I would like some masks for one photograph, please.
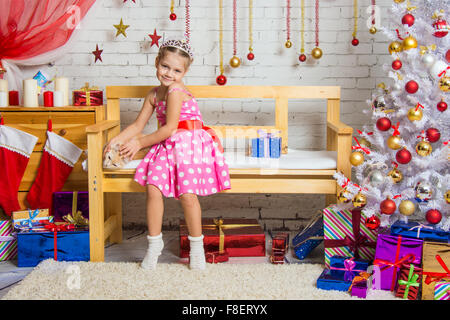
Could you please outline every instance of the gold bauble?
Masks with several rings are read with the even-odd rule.
[[[374,26],[372,26],[369,30],[369,31],[371,34],[375,34],[377,31],[376,27]]]
[[[441,91],[445,92],[449,92],[450,90],[450,77],[446,76],[444,76],[440,79],[439,83],[439,87]]]
[[[388,176],[390,176],[394,183],[396,183],[400,182],[403,178],[403,174],[397,168],[393,168],[388,174]]]
[[[402,44],[400,42],[396,41],[395,41],[390,44],[388,49],[390,54],[392,54],[394,52],[398,52],[402,51]]]
[[[353,166],[357,166],[361,165],[364,161],[364,156],[361,152],[357,151],[353,152],[352,152],[350,156],[350,161]]]
[[[288,39],[285,43],[285,47],[287,48],[291,48],[292,46],[292,42],[289,40]]]
[[[315,47],[312,51],[311,53],[312,57],[316,59],[320,59],[321,58],[323,53],[321,49],[317,47]]]
[[[421,156],[426,156],[430,155],[432,151],[432,147],[430,143],[426,141],[420,141],[416,146],[416,152]]]
[[[404,39],[402,45],[403,50],[409,50],[415,48],[417,48],[417,40],[413,37],[410,35]]]
[[[359,141],[360,145],[366,147],[370,149],[372,145],[371,144],[366,138],[362,137]]]
[[[367,201],[367,197],[363,194],[361,193],[357,193],[359,194],[356,194],[352,201],[352,202],[355,208],[356,207],[360,208],[366,205]]]
[[[413,202],[409,200],[402,200],[398,208],[399,211],[402,215],[409,216],[413,214],[415,210],[415,206]]]
[[[231,67],[236,68],[240,66],[241,62],[239,58],[235,56],[233,56],[230,60],[230,65]]]
[[[394,0],[395,3],[402,3],[406,0]]]
[[[389,148],[393,150],[397,150],[401,148],[402,147],[400,143],[401,141],[401,140],[400,136],[390,136],[387,140],[387,145]]]
[[[351,201],[352,200],[347,197],[344,196],[346,195],[350,195],[350,193],[345,189],[344,189],[340,191],[337,197],[337,200],[341,203],[347,203]]]
[[[444,196],[445,200],[446,200],[447,204],[450,204],[450,190],[447,190],[447,191]]]
[[[416,111],[416,107],[412,107],[414,108],[409,109],[407,116],[410,121],[417,121],[421,120],[423,116],[423,112],[422,112],[421,108],[417,108],[417,110]]]

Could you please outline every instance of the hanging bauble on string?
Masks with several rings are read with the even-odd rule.
[[[402,45],[401,43],[397,41],[393,41],[392,44],[391,42],[388,48],[390,54],[394,53],[395,52],[401,52],[402,50]]]
[[[432,17],[435,20],[432,25],[434,29],[433,36],[440,38],[445,37],[448,33],[450,29],[450,27],[444,19],[444,14],[443,10],[441,10],[435,12]]]
[[[410,162],[412,158],[412,156],[410,152],[405,147],[396,152],[396,161],[401,164],[406,164]]]
[[[405,216],[409,216],[413,214],[415,211],[415,205],[412,201],[408,200],[402,200],[398,208],[399,212],[403,215]]]
[[[414,107],[408,110],[407,118],[411,121],[419,121],[421,120],[423,116],[423,112],[422,112],[421,108]]]
[[[322,57],[322,53],[323,54],[321,49],[317,47],[313,49],[311,53],[312,57],[316,59],[320,59]]]
[[[306,55],[302,53],[302,54],[299,55],[299,61],[301,62],[305,62],[307,58],[307,56]]]
[[[445,102],[443,98],[442,99],[439,103],[438,103],[436,107],[437,107],[438,111],[442,112],[446,111],[446,110],[448,106],[446,102]]]
[[[367,197],[363,194],[360,191],[359,193],[355,195],[355,196],[352,200],[353,206],[359,208],[360,208],[364,207],[367,203]]]
[[[237,57],[237,0],[233,0],[233,56],[230,60],[229,63],[231,67],[236,68],[240,66],[241,62],[240,58]]]
[[[371,215],[373,216],[367,218],[365,221],[365,225],[367,228],[371,230],[375,230],[379,228],[380,224],[381,223],[379,218],[375,215]]]
[[[414,23],[415,19],[413,15],[409,13],[405,14],[402,18],[402,24],[405,24],[409,26],[410,28]]]
[[[352,152],[350,156],[350,162],[353,166],[357,166],[361,165],[364,161],[364,156],[362,152],[356,151],[354,152]]]
[[[426,130],[426,136],[428,140],[430,143],[434,143],[438,141],[440,138],[440,131],[438,129],[434,128],[430,128]]]
[[[250,60],[254,60],[254,56],[255,57],[253,53],[251,52],[250,51],[247,55],[247,59]]]
[[[216,83],[219,85],[225,85],[227,81],[227,79],[225,75],[222,74],[220,75],[216,78]]]
[[[391,123],[390,119],[386,117],[382,117],[377,120],[376,125],[377,129],[381,131],[386,131],[390,129],[391,127]]]
[[[177,16],[174,12],[174,0],[171,0],[170,9],[170,13],[169,18],[171,21],[175,21],[177,17]]]
[[[403,175],[399,169],[397,168],[393,168],[388,174],[388,175],[392,180],[394,183],[398,183],[403,180]]]
[[[369,33],[374,34],[376,34],[377,30],[375,26],[373,26],[369,29]]]
[[[285,43],[285,47],[287,48],[291,48],[292,46],[292,42],[289,40],[288,39]]]
[[[428,223],[433,224],[438,224],[442,219],[442,214],[439,210],[435,209],[431,209],[427,211],[426,215],[426,219]]]
[[[359,16],[358,9],[358,0],[354,0],[353,3],[353,20],[354,24],[353,29],[351,44],[354,46],[356,46],[359,44],[359,40],[357,39],[358,23],[358,14]]]
[[[419,86],[417,82],[413,80],[409,80],[405,85],[405,89],[408,93],[413,94],[417,92],[419,88]]]
[[[378,170],[373,170],[369,175],[368,177],[369,181],[370,184],[374,187],[378,186],[383,183],[385,178],[382,172]]]
[[[403,146],[399,143],[401,143],[401,137],[397,135],[396,136],[392,135],[387,140],[387,145],[390,149],[395,150],[397,150],[401,148]]]
[[[240,66],[241,62],[239,58],[235,56],[234,56],[230,59],[230,63],[229,61],[231,67],[236,68]]]
[[[305,36],[304,38],[305,32],[305,0],[301,0],[301,21],[300,40],[300,45],[301,45],[300,49],[300,53],[299,58],[298,58],[300,62],[305,62],[307,58],[307,57],[305,54]]]
[[[441,91],[445,92],[449,92],[450,88],[450,77],[446,76],[442,76],[439,82],[439,87]]]
[[[430,143],[426,141],[421,141],[416,145],[416,149],[415,147],[417,154],[418,154],[423,157],[426,156],[430,155],[432,151],[432,147]]]
[[[323,53],[321,49],[319,47],[319,0],[316,0],[315,3],[315,47],[311,52],[312,57],[315,59],[319,59],[322,57]]]
[[[433,193],[433,189],[431,185],[425,181],[420,181],[418,182],[417,182],[414,188],[415,194],[415,200],[420,203],[421,202],[428,202],[432,197]]]
[[[408,50],[412,49],[417,48],[418,44],[416,39],[412,36],[410,35],[404,39],[402,43],[402,49],[404,50]]]
[[[395,70],[397,70],[401,69],[402,65],[402,62],[398,59],[394,60],[392,63],[392,68]]]
[[[247,55],[247,59],[251,61],[254,60],[255,57],[253,51],[253,0],[249,0],[249,20],[248,29],[249,29],[248,33],[249,39],[249,52]]]
[[[351,42],[351,43],[353,46],[357,46],[359,44],[359,40],[357,38],[353,38]]]
[[[395,211],[397,207],[396,206],[395,202],[388,197],[387,199],[383,200],[380,204],[380,212],[383,214],[388,215],[392,215]]]

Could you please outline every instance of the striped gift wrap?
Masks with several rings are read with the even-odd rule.
[[[450,300],[450,282],[448,281],[440,281],[435,284],[434,293],[434,300]]]
[[[1,220],[0,223],[0,261],[3,261],[15,259],[17,255],[17,240],[12,236],[13,230],[12,224],[11,220]]]

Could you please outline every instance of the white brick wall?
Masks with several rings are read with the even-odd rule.
[[[353,0],[329,0],[320,2],[320,46],[324,53],[322,59],[299,65],[297,61],[300,47],[300,1],[292,1],[291,38],[294,44],[290,50],[283,47],[286,37],[285,0],[254,0],[254,46],[255,60],[251,62],[245,59],[248,48],[248,1],[239,1],[238,16],[238,53],[242,60],[242,66],[234,70],[226,64],[232,55],[232,0],[225,0],[224,27],[225,70],[229,85],[338,85],[342,87],[341,117],[343,121],[358,129],[368,120],[361,110],[368,107],[366,102],[378,82],[388,81],[381,65],[392,60],[387,52],[388,41],[380,32],[371,36],[365,25],[367,17],[366,8],[370,2],[360,2],[358,39],[361,43],[356,48],[350,44],[353,26]],[[156,46],[151,47],[148,34],[152,34],[154,29],[165,38],[173,36],[181,37],[184,32],[184,1],[175,0],[175,11],[178,17],[174,23],[168,19],[170,2],[165,0],[136,0],[136,4],[130,0],[124,5],[123,0],[98,0],[90,15],[83,24],[75,47],[66,56],[55,63],[58,73],[70,78],[72,89],[79,88],[87,81],[102,88],[108,85],[146,84],[151,85],[157,84],[153,65],[157,50]],[[211,217],[217,216],[258,218],[266,229],[288,228],[295,231],[317,210],[323,207],[325,196],[289,195],[240,195],[221,194],[200,198],[204,216]],[[185,80],[188,85],[213,85],[219,72],[218,17],[218,0],[191,0],[191,41],[196,53],[196,58]],[[320,149],[325,148],[325,102],[292,102],[289,107],[289,142],[291,148]],[[200,106],[206,124],[273,124],[273,104],[254,101],[207,102],[201,101]],[[124,226],[145,225],[145,194],[124,194]],[[179,203],[173,199],[165,199],[164,228],[175,228],[182,213]],[[306,1],[305,46],[308,54],[314,45],[314,1]],[[126,127],[134,120],[140,108],[141,101],[124,100],[121,105],[122,126]],[[128,37],[115,37],[116,29],[112,26],[119,23],[121,17],[130,26],[126,31]],[[377,5],[382,9],[381,24],[387,24],[387,12],[393,0],[378,0]],[[97,43],[103,51],[103,62],[94,63],[94,57],[90,52],[94,50]],[[145,131],[155,130],[155,122],[153,118]]]

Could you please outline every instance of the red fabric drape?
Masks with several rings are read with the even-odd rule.
[[[24,60],[45,53],[60,47],[68,41],[73,32],[77,22],[81,21],[87,12],[95,2],[95,0],[0,0],[0,59]]]

